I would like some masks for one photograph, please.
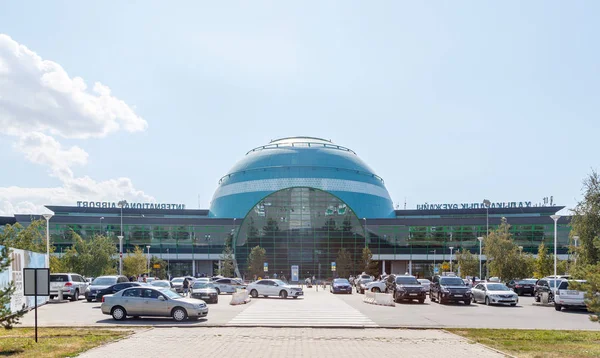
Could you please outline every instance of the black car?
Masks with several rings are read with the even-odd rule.
[[[452,276],[445,276],[435,275],[430,285],[430,298],[432,302],[446,303],[449,302],[464,302],[467,306],[472,302],[472,294],[467,282],[467,285],[460,277]]]
[[[415,277],[410,275],[396,275],[392,274],[387,277],[386,282],[386,291],[391,294],[395,302],[399,302],[402,300],[418,300],[419,303],[424,303],[426,297],[426,293],[425,289]]]
[[[537,279],[523,279],[521,280],[512,280],[507,283],[507,286],[520,296],[526,294],[534,295],[535,287]]]
[[[97,294],[96,295],[96,300],[101,303],[103,295],[107,295],[116,293],[126,288],[137,286],[141,286],[141,284],[137,282],[125,282],[121,283],[115,284],[104,289],[99,290]]]
[[[547,278],[543,278],[538,280],[534,288],[534,298],[536,302],[540,302],[542,297],[543,293],[548,292],[548,302],[554,302],[554,289],[556,282],[560,283],[563,279]]]

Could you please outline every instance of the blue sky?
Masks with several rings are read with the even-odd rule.
[[[0,177],[0,213],[39,211],[42,204],[70,204],[75,199],[116,200],[124,196],[131,200],[152,199],[207,208],[219,178],[250,149],[279,137],[305,135],[325,138],[352,149],[383,178],[394,201],[413,209],[418,204],[493,201],[539,201],[552,194],[556,203],[572,207],[581,196],[581,180],[593,169],[598,169],[598,105],[600,96],[599,3],[594,1],[466,2],[308,2],[293,4],[286,2],[160,2],[156,1],[85,3],[80,2],[6,2],[0,14],[0,33],[64,69],[70,78],[81,77],[90,93],[96,81],[110,88],[110,94],[131,109],[126,121],[112,122],[92,114],[78,122],[77,111],[54,115],[52,122],[37,124],[34,141],[25,129],[0,131],[0,164],[5,170]],[[61,148],[62,162],[42,158],[26,145],[31,142]],[[26,122],[20,115],[7,116],[3,124],[0,100],[0,123],[7,128]],[[5,88],[4,95],[23,90],[16,74]]]

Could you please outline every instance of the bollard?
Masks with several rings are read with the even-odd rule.
[[[549,302],[549,294],[548,292],[544,292],[542,293],[541,302],[544,304],[548,304]]]
[[[58,294],[57,299],[58,301],[62,301],[64,300],[63,296],[63,292],[61,288],[58,289]]]

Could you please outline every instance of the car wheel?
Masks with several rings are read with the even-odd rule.
[[[71,301],[78,301],[79,299],[79,292],[77,289],[75,292],[70,298]]]
[[[465,300],[464,303],[466,305],[470,305],[471,304],[471,300],[469,299],[470,300]]]
[[[430,290],[429,297],[432,302],[436,302],[436,298],[435,300],[434,296],[431,292]]]
[[[540,297],[538,295],[534,295],[534,301],[536,302],[540,302]]]
[[[441,294],[442,293],[438,292],[437,299],[438,303],[443,304],[445,303],[441,296]]]
[[[371,291],[377,293],[381,292],[379,288],[377,287],[373,287]]]
[[[175,307],[172,312],[172,316],[174,320],[179,322],[184,321],[187,317],[188,316],[186,310],[180,307]]]
[[[489,298],[486,296],[485,299],[485,304],[489,306],[490,304]]]
[[[516,305],[516,303],[511,303],[510,305],[513,307],[517,306]]]
[[[55,298],[55,296],[49,296],[49,297],[51,300]]]
[[[89,298],[85,300],[87,300],[87,302],[92,302],[92,299]]]
[[[220,295],[220,289],[219,288],[215,288],[215,289],[217,293],[217,295]]]
[[[279,297],[283,299],[286,299],[288,295],[287,291],[285,290],[281,290],[279,294]]]
[[[556,311],[560,311],[562,310],[562,306],[560,305],[555,304],[554,307]]]
[[[424,304],[425,299],[423,298],[424,299],[420,299],[417,301],[421,304]]]
[[[111,314],[114,320],[120,321],[125,319],[127,315],[125,309],[120,306],[117,306],[112,309]]]
[[[250,293],[250,294],[252,298],[256,298],[258,297],[258,293],[257,290],[253,289],[252,289]]]

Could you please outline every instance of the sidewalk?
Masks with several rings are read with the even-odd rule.
[[[127,339],[94,349],[80,356],[87,358],[103,358],[108,356],[131,357],[143,355],[145,358],[158,357],[162,358],[175,355],[191,357],[200,355],[210,357],[218,356],[233,357],[341,357],[369,357],[387,355],[395,356],[448,358],[481,357],[503,357],[503,355],[478,344],[473,344],[462,338],[444,331],[436,330],[372,329],[326,329],[302,328],[197,328],[157,328],[135,334]]]

